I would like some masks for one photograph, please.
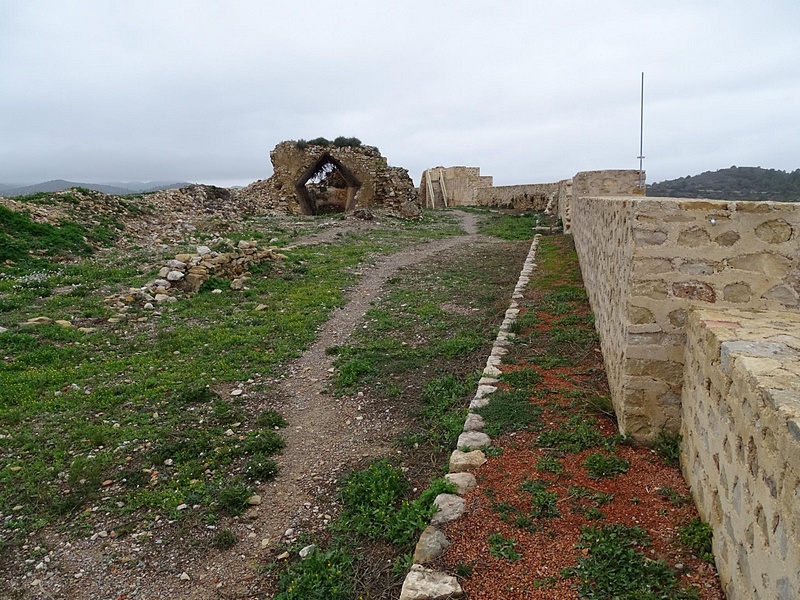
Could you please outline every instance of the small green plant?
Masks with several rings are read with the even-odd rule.
[[[515,550],[516,542],[513,538],[506,539],[498,532],[490,535],[488,539],[490,555],[497,558],[504,558],[512,562],[522,558],[522,554]]]
[[[525,391],[540,384],[542,380],[542,375],[537,370],[529,368],[524,368],[501,374],[500,381],[507,383],[512,387],[519,388],[524,388]]]
[[[537,440],[537,446],[545,448],[550,448],[564,452],[577,453],[596,446],[605,445],[609,443],[603,436],[598,427],[597,421],[584,415],[575,415],[559,426],[542,433]]]
[[[612,477],[618,474],[626,473],[630,465],[629,461],[614,455],[610,455],[600,452],[588,455],[583,464],[588,472],[588,476],[592,479],[598,479],[606,477]]]
[[[222,508],[229,514],[233,516],[241,514],[248,507],[248,500],[252,494],[252,489],[242,483],[233,483],[219,488],[216,498],[218,504]]]
[[[238,540],[235,534],[230,529],[223,529],[216,532],[212,540],[211,545],[215,548],[222,550],[226,550],[231,548],[236,544]]]
[[[206,386],[192,386],[182,391],[176,396],[175,401],[180,404],[198,404],[210,402],[219,399],[219,395],[208,387]]]
[[[459,562],[452,568],[456,576],[462,579],[468,578],[472,576],[474,568],[475,566],[461,562]]]
[[[532,507],[531,516],[534,518],[555,518],[561,516],[557,506],[558,496],[557,492],[547,490],[550,484],[546,481],[542,480],[525,480],[519,487],[520,490],[528,492],[531,497],[531,503]]]
[[[413,563],[413,553],[409,552],[400,555],[394,562],[392,568],[394,574],[401,575],[409,571]]]
[[[499,517],[502,521],[509,522],[516,512],[516,509],[510,504],[506,502],[502,502],[498,503],[493,503],[491,507],[493,511],[499,513]]]
[[[578,559],[578,565],[561,573],[565,577],[574,577],[578,580],[577,589],[581,598],[596,600],[658,600],[666,597],[672,600],[689,600],[697,598],[697,591],[679,586],[675,575],[664,562],[650,559],[639,549],[650,544],[648,535],[643,529],[619,524],[611,524],[598,527],[583,527],[578,547],[586,550],[587,555]]]
[[[597,520],[605,518],[605,515],[598,507],[594,506],[586,509],[584,516],[589,520]]]
[[[256,424],[260,427],[279,428],[288,426],[288,424],[283,416],[273,409],[269,409],[262,411],[256,419]]]
[[[278,474],[278,466],[275,460],[262,453],[257,453],[250,458],[245,466],[244,473],[247,478],[251,481],[267,481],[272,479]]]
[[[678,532],[681,543],[691,550],[697,556],[709,562],[714,562],[714,557],[712,552],[713,534],[713,530],[711,526],[695,517],[689,524],[678,528]]]
[[[679,462],[680,454],[680,446],[682,439],[679,433],[671,433],[662,428],[657,435],[653,443],[653,448],[656,453],[662,460],[666,464],[677,466]]]
[[[565,469],[562,462],[557,457],[550,453],[545,453],[537,459],[536,467],[537,469],[559,475],[563,474]]]
[[[339,496],[343,503],[340,519],[336,521],[334,528],[341,531],[354,532],[372,539],[383,539],[402,546],[410,544],[427,525],[436,508],[432,501],[441,493],[452,493],[455,489],[452,484],[443,479],[434,480],[429,488],[422,493],[418,499],[411,501],[403,499],[408,489],[408,484],[403,475],[401,470],[390,465],[385,458],[374,462],[365,470],[352,472],[344,480]]]
[[[674,507],[681,507],[691,503],[691,498],[681,494],[671,487],[669,486],[664,486],[658,492],[659,496],[670,502]]]
[[[284,448],[285,444],[284,440],[273,430],[266,429],[249,434],[244,442],[244,446],[247,452],[255,454],[259,454],[267,456],[276,454]]]
[[[352,555],[343,550],[335,549],[324,552],[315,547],[304,560],[290,566],[281,573],[279,584],[279,592],[274,596],[274,600],[350,600],[353,596],[353,566],[355,559]]]

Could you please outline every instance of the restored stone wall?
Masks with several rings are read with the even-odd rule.
[[[578,172],[573,178],[571,187],[568,194],[561,195],[557,208],[557,214],[561,219],[565,233],[571,233],[571,217],[572,199],[579,197],[618,196],[640,195],[640,189],[638,185],[641,172],[637,170],[600,170]]]
[[[680,423],[680,402],[683,379],[683,351],[688,308],[697,305],[764,310],[797,310],[800,287],[800,259],[797,248],[800,225],[800,205],[788,203],[733,202],[631,197],[623,198],[574,197],[571,217],[573,234],[598,327],[614,403],[621,430],[640,440],[650,440],[663,428],[676,432]]]
[[[794,599],[800,597],[800,514],[797,504],[800,493],[800,314],[793,312],[748,313],[744,311],[693,309],[688,320],[682,408],[682,467],[703,520],[713,526],[716,563],[728,600],[747,600],[754,598]]]

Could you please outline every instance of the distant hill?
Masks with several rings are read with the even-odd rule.
[[[21,187],[10,187],[0,184],[0,194],[7,197],[22,196],[42,192],[55,192],[64,190],[74,187],[80,187],[97,191],[112,195],[124,195],[185,187],[190,184],[185,182],[168,183],[160,182],[139,182],[121,183],[117,185],[111,184],[101,184],[72,182],[59,179]]]
[[[772,169],[764,169],[760,167],[733,167],[707,172],[696,175],[647,185],[647,196],[656,196],[741,200],[765,200],[789,202],[800,201],[800,169],[790,172]]]

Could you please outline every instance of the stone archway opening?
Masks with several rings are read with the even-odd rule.
[[[355,207],[356,195],[361,187],[361,183],[350,170],[345,167],[339,160],[326,153],[311,165],[295,183],[295,191],[303,214],[312,215],[350,211]]]

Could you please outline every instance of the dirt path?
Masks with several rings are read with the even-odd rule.
[[[279,477],[256,490],[262,501],[234,520],[230,528],[240,540],[230,551],[208,550],[205,546],[194,548],[173,542],[162,544],[156,536],[144,539],[131,536],[117,540],[79,540],[58,556],[64,575],[60,588],[62,595],[52,595],[39,586],[32,597],[88,599],[204,599],[265,598],[263,579],[255,574],[254,566],[275,560],[280,548],[297,540],[298,535],[321,531],[337,511],[332,491],[338,478],[358,464],[390,453],[393,439],[405,428],[398,411],[359,392],[351,397],[336,398],[328,391],[332,383],[332,358],[325,353],[327,347],[345,344],[372,302],[378,298],[383,285],[398,269],[415,264],[462,245],[479,241],[476,215],[457,212],[464,236],[422,243],[377,261],[373,266],[365,267],[363,279],[349,292],[348,304],[336,310],[320,329],[316,342],[273,383],[266,396],[273,407],[283,414],[290,426],[281,431],[287,446],[279,460]],[[312,242],[329,241],[331,235],[316,235]],[[253,400],[263,395],[252,393]]]

